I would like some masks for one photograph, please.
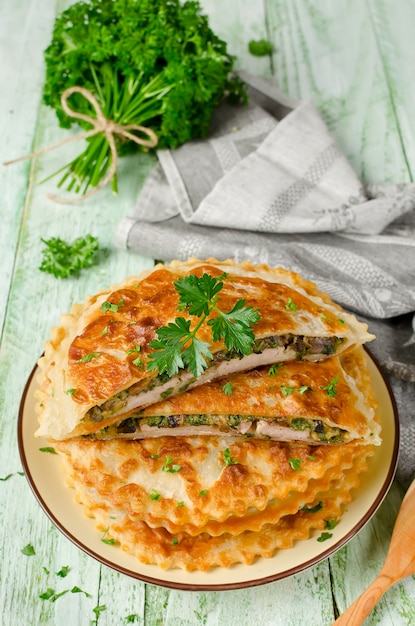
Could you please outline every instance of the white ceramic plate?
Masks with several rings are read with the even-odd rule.
[[[94,521],[84,516],[82,506],[74,502],[73,491],[66,486],[60,467],[59,455],[42,452],[38,448],[50,446],[48,441],[33,437],[37,424],[34,409],[35,367],[26,385],[20,407],[18,427],[18,439],[20,455],[27,479],[42,508],[59,530],[75,544],[95,559],[120,572],[143,581],[171,588],[191,590],[222,590],[242,588],[264,584],[290,576],[316,564],[335,552],[354,536],[372,517],[385,497],[394,477],[397,463],[399,443],[399,422],[395,403],[390,389],[373,358],[369,355],[369,364],[372,381],[379,408],[383,442],[369,462],[369,471],[365,474],[352,502],[348,505],[339,525],[334,529],[332,538],[322,543],[315,540],[321,533],[316,531],[309,539],[299,541],[290,549],[278,551],[271,559],[259,558],[250,566],[240,564],[227,568],[215,568],[207,572],[186,572],[179,570],[163,570],[156,566],[142,564],[135,558],[115,546],[106,545],[101,540],[102,533],[96,530]]]

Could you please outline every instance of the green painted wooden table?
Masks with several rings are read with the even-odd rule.
[[[55,190],[53,181],[40,186],[38,181],[68,161],[68,154],[79,149],[73,146],[6,168],[0,166],[0,413],[0,534],[1,538],[0,621],[3,626],[47,625],[118,625],[132,623],[149,626],[237,625],[328,626],[376,576],[383,562],[403,490],[396,482],[377,514],[354,539],[328,560],[300,574],[262,587],[223,592],[184,592],[147,585],[99,564],[67,540],[50,522],[37,503],[22,473],[17,444],[16,427],[20,399],[25,382],[58,315],[88,294],[153,264],[153,260],[118,250],[114,245],[114,234],[119,220],[130,212],[142,182],[156,160],[148,155],[123,158],[119,165],[120,194],[114,197],[108,187],[80,205],[62,206],[47,200],[46,193]],[[401,0],[290,0],[204,0],[202,4],[215,31],[229,42],[231,52],[238,56],[238,66],[262,77],[273,77],[283,91],[292,96],[312,99],[361,178],[373,181],[411,181],[415,162],[415,89],[414,2]],[[57,125],[54,114],[40,103],[44,73],[43,51],[50,39],[55,16],[69,4],[61,0],[1,0],[0,15],[0,162],[16,157],[67,136]],[[42,238],[57,236],[70,240],[87,233],[95,234],[106,251],[99,264],[76,279],[61,281],[39,271]],[[410,577],[389,591],[367,620],[367,625],[396,626],[415,624],[415,581]],[[248,54],[248,41],[263,38],[273,43],[273,55],[259,58]],[[43,600],[38,596],[51,587],[57,593],[76,585],[90,595],[66,593],[53,602]],[[36,554],[27,557],[21,550],[30,543]],[[65,566],[70,566],[66,579],[55,575]]]

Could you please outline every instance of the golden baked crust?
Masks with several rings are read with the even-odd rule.
[[[310,446],[258,440],[237,440],[227,437],[168,437],[156,439],[135,441],[114,440],[98,441],[75,439],[56,443],[56,449],[67,456],[69,461],[67,467],[74,481],[81,480],[95,495],[96,505],[103,501],[127,512],[131,519],[143,521],[153,526],[176,527],[184,528],[193,534],[212,521],[222,523],[231,516],[235,518],[234,532],[238,532],[236,517],[241,520],[241,530],[247,527],[250,512],[261,512],[272,502],[279,500],[281,504],[294,492],[303,504],[308,503],[307,490],[322,481],[332,468],[350,468],[354,452],[362,446],[354,443],[336,446]]]
[[[132,516],[125,502],[113,502],[110,495],[97,495],[96,489],[86,479],[82,472],[75,471],[68,456],[65,463],[68,483],[75,491],[75,499],[82,505],[87,516],[95,518],[99,530],[105,533],[106,539],[113,539],[126,551],[134,555],[143,563],[159,565],[162,569],[175,568],[204,571],[216,566],[227,567],[235,563],[251,564],[256,557],[272,557],[276,550],[290,548],[295,541],[308,538],[313,529],[325,530],[327,520],[339,520],[347,503],[352,499],[352,490],[359,486],[359,475],[367,469],[367,459],[373,452],[373,446],[354,444],[346,444],[335,449],[344,448],[345,456],[337,460],[337,473],[332,469],[323,475],[303,497],[297,499],[291,512],[282,509],[280,514],[272,510],[274,504],[271,500],[263,511],[258,513],[259,521],[254,530],[244,528],[244,517],[234,518],[234,524],[242,523],[235,533],[227,520],[216,524],[217,533],[209,534],[205,525],[200,533],[191,534],[178,527],[171,526],[172,533],[165,526],[153,527],[138,517]],[[334,449],[325,447],[325,451]]]
[[[83,305],[75,305],[70,314],[62,316],[61,325],[52,330],[51,339],[45,344],[45,354],[39,361],[39,387],[36,393],[39,424],[37,435],[58,439],[90,433],[118,421],[120,412],[115,416],[109,416],[98,423],[85,417],[91,408],[102,405],[117,394],[133,386],[137,394],[157,376],[157,372],[146,370],[145,365],[150,351],[149,342],[155,338],[157,329],[175,319],[177,312],[178,297],[172,282],[188,274],[201,275],[205,272],[218,277],[225,272],[229,275],[219,296],[219,306],[228,311],[242,297],[248,305],[259,309],[261,318],[253,329],[257,338],[291,334],[309,337],[338,337],[343,341],[339,348],[340,353],[374,338],[367,331],[367,325],[358,322],[355,317],[344,312],[313,284],[303,280],[298,274],[279,268],[226,261],[190,259],[186,262],[173,261],[170,265],[158,265],[152,269],[88,298]],[[201,338],[212,343],[212,353],[224,350],[222,342],[212,342],[211,329],[205,324],[201,329]],[[155,398],[142,393],[135,402],[134,409],[156,402]],[[273,362],[272,350],[266,350],[261,357],[263,362]],[[138,345],[143,368],[134,364]],[[249,355],[246,361],[246,369],[258,365]],[[296,311],[285,308],[290,298],[295,302]],[[111,307],[103,311],[101,307],[106,301]],[[205,382],[202,375],[194,384]],[[131,407],[126,407],[125,415],[131,413]],[[288,353],[282,358],[296,358]],[[178,385],[174,393],[180,390]]]

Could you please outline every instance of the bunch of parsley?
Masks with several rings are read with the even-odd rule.
[[[148,126],[158,135],[158,147],[174,148],[193,138],[206,137],[213,112],[223,97],[228,96],[235,102],[247,101],[245,86],[233,72],[234,58],[228,53],[226,43],[216,36],[210,28],[207,17],[202,14],[199,3],[193,0],[182,3],[178,0],[92,0],[73,4],[56,19],[51,43],[45,51],[46,77],[43,94],[44,103],[55,109],[61,126],[67,128],[76,122],[89,131],[91,124],[68,117],[61,107],[61,95],[68,87],[79,86],[90,90],[96,98],[106,118],[123,125],[131,124]],[[96,186],[105,175],[111,160],[110,150],[104,135],[100,133],[88,139],[87,149],[68,165],[59,185],[66,183],[68,189],[84,193],[89,186]],[[92,105],[81,95],[75,92],[68,101],[74,110],[95,117]],[[116,138],[118,154],[123,154],[139,147],[133,142]],[[116,191],[116,177],[112,185]]]

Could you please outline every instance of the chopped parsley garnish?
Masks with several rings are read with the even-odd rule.
[[[321,386],[321,390],[322,389],[326,391],[328,396],[332,397],[336,395],[337,393],[335,386],[338,382],[339,378],[338,376],[335,376],[329,384],[325,386]]]
[[[106,610],[106,605],[97,605],[97,606],[93,608],[93,612],[96,616],[98,618],[100,614],[101,613]]]
[[[301,395],[307,391],[313,391],[312,387],[311,387],[307,385],[302,385],[304,386],[300,386],[298,390],[298,393],[302,394]]]
[[[179,542],[177,538],[175,537],[173,537],[172,540],[172,545],[177,545]]]
[[[285,308],[288,310],[295,311],[293,312],[297,311],[297,307],[295,303],[293,301],[291,297],[289,297],[285,305]]]
[[[68,395],[74,395],[76,391],[74,388],[66,389],[64,393]]]
[[[291,386],[281,385],[281,392],[284,397],[285,397],[292,394],[294,392],[295,388],[296,387]]]
[[[80,359],[77,360],[78,363],[88,363],[93,359],[98,357],[102,354],[101,353],[95,352],[94,353],[90,353],[86,355]]]
[[[89,235],[84,236],[76,239],[70,244],[60,238],[54,237],[48,240],[40,239],[46,246],[42,252],[42,261],[39,270],[53,275],[57,278],[65,279],[72,275],[78,274],[80,270],[93,265],[96,260],[97,254],[99,248],[98,239]]]
[[[68,589],[63,591],[59,593],[55,593],[55,592],[52,588],[48,588],[45,592],[39,594],[39,598],[43,600],[47,600],[51,602],[55,602],[58,598],[63,596],[64,595],[70,591]]]
[[[269,368],[268,373],[270,375],[275,376],[279,370],[282,366],[282,363],[278,363],[273,365]]]
[[[160,328],[156,331],[158,339],[150,342],[150,346],[155,351],[149,355],[148,370],[158,370],[160,374],[166,372],[170,377],[178,373],[181,368],[188,368],[196,378],[207,368],[208,362],[213,358],[210,349],[210,344],[197,337],[197,332],[205,321],[212,330],[212,337],[214,342],[223,340],[228,350],[233,350],[244,355],[250,354],[255,339],[251,326],[257,322],[260,318],[258,311],[250,306],[246,306],[243,299],[238,300],[230,311],[224,312],[217,305],[219,292],[223,289],[223,283],[216,278],[205,273],[200,278],[192,274],[176,280],[174,286],[179,295],[178,310],[188,311],[189,315],[199,318],[191,330],[191,321],[181,317],[176,317],[174,322]],[[211,313],[216,313],[215,317],[208,319]]]
[[[323,505],[322,501],[320,501],[314,506],[312,506],[306,505],[302,507],[301,508],[302,511],[314,514],[315,513],[322,509]]]
[[[70,569],[69,566],[63,566],[57,573],[56,571],[56,575],[62,578],[65,578],[68,574]]]
[[[223,385],[222,390],[226,395],[231,395],[233,390],[233,386],[231,382],[227,382],[227,383]]]
[[[233,464],[238,464],[238,461],[234,459],[231,455],[231,452],[229,448],[227,448],[224,450],[223,457],[224,465],[227,466]]]
[[[183,501],[181,501],[177,503],[177,507],[184,507],[185,505]]]
[[[323,532],[317,539],[318,542],[323,542],[329,539],[333,536],[333,534],[328,532]]]
[[[131,614],[125,617],[124,619],[126,623],[134,623],[139,620],[139,615],[135,613],[136,614]]]
[[[291,468],[296,471],[298,471],[301,469],[300,466],[301,462],[302,464],[302,459],[298,458],[296,459],[289,459],[289,463]]]
[[[21,551],[23,555],[28,556],[34,556],[36,553],[34,547],[31,545],[33,544],[27,544]]]
[[[156,501],[160,499],[160,497],[161,497],[159,493],[153,489],[151,493],[150,494],[150,498],[152,501]]]
[[[143,367],[143,362],[141,358],[139,357],[138,357],[132,361],[132,364],[135,366],[140,368],[141,370]]]
[[[248,48],[249,52],[254,56],[260,57],[270,55],[273,51],[273,47],[271,43],[264,39],[254,40],[249,41]]]
[[[43,447],[39,448],[39,451],[52,454],[58,454],[54,448],[52,447],[46,446],[48,447]]]
[[[103,535],[101,539],[102,542],[108,545],[115,545],[116,542],[115,539],[111,538],[107,538],[107,534],[109,530],[109,528],[106,528]]]
[[[111,303],[108,301],[104,301],[99,309],[103,312],[109,311],[113,312],[117,312],[120,307],[124,305],[124,301],[120,297],[120,299],[118,303],[119,304]]]
[[[91,594],[83,590],[77,586],[76,585],[71,589],[71,593],[82,593],[87,597],[91,597]]]
[[[337,525],[339,521],[338,518],[335,518],[331,520],[325,520],[326,529],[329,530],[333,530]]]
[[[171,456],[167,456],[165,460],[165,462],[162,468],[162,471],[166,472],[173,473],[177,472],[181,470],[181,466],[176,464],[173,464],[173,460]]]
[[[136,344],[134,348],[128,350],[126,353],[128,355],[135,353],[139,353],[141,349],[141,346],[138,344]]]
[[[199,495],[206,497],[208,494],[208,490],[204,489],[205,490],[201,490],[199,493]]]

